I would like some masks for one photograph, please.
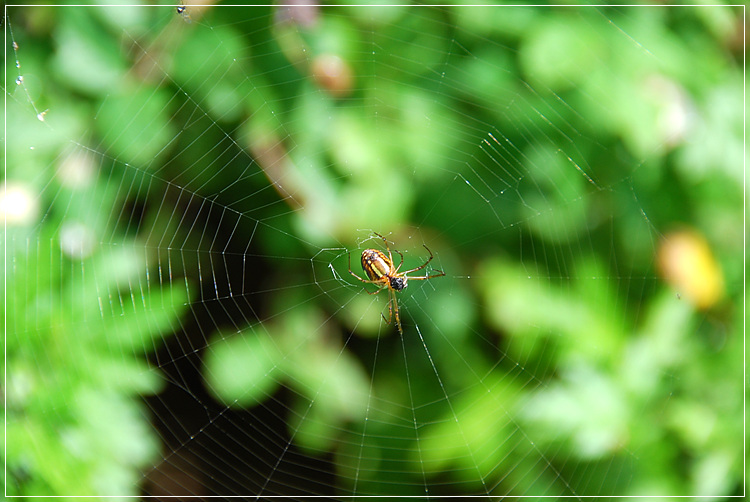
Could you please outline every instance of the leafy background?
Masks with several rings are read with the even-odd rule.
[[[235,429],[270,430],[299,449],[298,466],[314,466],[326,486],[353,491],[354,459],[381,459],[378,468],[360,470],[356,492],[420,494],[419,464],[430,480],[448,472],[450,482],[431,493],[483,493],[477,472],[499,493],[732,495],[743,493],[744,212],[743,9],[732,7],[411,9],[393,8],[189,8],[190,19],[180,19],[173,8],[84,8],[13,7],[5,18],[7,89],[5,259],[7,494],[14,495],[217,493],[243,490],[211,469],[208,445],[152,470],[170,451],[185,450],[185,436],[212,416],[230,437],[243,438]],[[440,268],[473,278],[429,289],[429,301],[406,300],[440,368],[469,365],[474,375],[440,370],[453,405],[448,407],[438,386],[416,376],[433,373],[424,360],[409,361],[411,395],[443,405],[424,411],[420,449],[399,447],[388,417],[412,418],[413,400],[404,390],[401,351],[420,354],[419,341],[385,334],[366,294],[325,285],[329,263],[346,274],[345,253],[324,253],[344,241],[351,250],[371,244],[358,228],[391,229],[396,243],[417,232],[439,253]],[[255,236],[249,260],[266,292],[260,306],[237,305],[232,322],[214,320],[198,273],[163,281],[154,265],[172,260],[175,270],[195,271],[206,264],[210,243],[160,203],[175,199],[192,221],[217,225],[221,242],[242,256],[230,227],[183,199],[186,193],[215,194],[211,201],[250,216],[238,221],[238,233]],[[527,154],[511,163],[529,183],[517,186],[518,197],[540,197],[544,212],[531,213],[509,193],[484,203],[455,176],[477,158],[481,134],[493,131]],[[369,417],[366,434],[362,429],[369,395],[395,405]],[[593,184],[556,151],[577,151]],[[202,104],[190,128],[176,127],[190,102]],[[452,79],[441,86],[429,73],[447,68]],[[375,339],[382,354],[375,372],[369,367]],[[382,473],[405,464],[412,468],[384,479]],[[238,272],[242,260],[225,260],[226,271]],[[181,390],[193,397],[178,416]],[[235,60],[251,61],[251,70],[239,71]],[[479,376],[483,384],[455,396]],[[543,280],[528,281],[530,265]],[[540,110],[554,111],[554,127]],[[269,492],[285,493],[282,479]],[[256,171],[243,170],[249,155]],[[362,56],[373,43],[379,54]],[[542,250],[536,264],[528,250]]]

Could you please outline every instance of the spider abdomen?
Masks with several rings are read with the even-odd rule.
[[[393,266],[391,261],[385,254],[378,250],[372,249],[367,249],[362,253],[361,260],[362,268],[370,280],[375,281],[382,280],[383,277],[390,277],[393,271]]]

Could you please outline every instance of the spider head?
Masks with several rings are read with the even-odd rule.
[[[397,291],[403,290],[407,285],[407,281],[405,277],[394,276],[396,277],[389,277],[390,285],[391,288]]]

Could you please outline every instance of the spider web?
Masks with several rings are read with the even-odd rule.
[[[668,26],[689,15],[710,35],[733,11],[723,7],[659,8],[667,22],[657,26],[647,7],[565,7],[561,18],[553,8],[479,7],[151,6],[140,6],[6,7],[6,191],[26,205],[6,233],[7,325],[6,490],[9,495],[276,496],[455,496],[731,495],[741,488],[727,481],[744,458],[735,441],[715,439],[710,463],[696,461],[688,489],[652,476],[653,459],[669,448],[648,432],[666,421],[677,436],[691,378],[683,366],[703,367],[700,336],[722,362],[728,393],[742,390],[741,320],[727,329],[701,306],[706,299],[659,269],[671,224],[693,224],[678,194],[663,191],[667,155],[708,156],[688,142],[702,113],[677,78],[691,69],[689,44]],[[376,295],[348,272],[365,277],[358,260],[364,248],[384,249],[379,232],[407,271],[433,259],[421,273],[445,272],[446,276],[411,283],[398,296],[403,337],[388,323],[388,292]],[[727,161],[712,171],[683,176],[728,178],[727,216],[716,215],[732,249],[742,246],[742,150],[719,147]],[[64,480],[30,484],[50,444],[60,444],[51,459],[104,464],[68,494]],[[744,259],[723,257],[735,268],[725,271],[730,308],[718,319],[735,318],[744,281],[730,281]],[[715,409],[736,433],[742,425],[742,402]],[[724,86],[737,107],[741,106],[738,80]],[[91,429],[110,441],[86,443]],[[60,437],[47,442],[39,432],[47,427]],[[45,410],[46,422],[33,421],[35,406]],[[133,429],[121,430],[122,415],[132,416]],[[114,466],[129,466],[130,477],[113,474]]]

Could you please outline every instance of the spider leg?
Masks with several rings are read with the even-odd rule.
[[[419,267],[403,272],[403,274],[406,274],[424,269],[432,260],[434,258],[433,254],[430,250],[426,245],[423,245],[425,248],[430,254],[430,256],[424,264]]]
[[[386,323],[390,325],[391,324],[392,316],[391,298],[389,293],[388,308],[389,306],[389,317],[387,320],[384,315],[384,314],[381,313],[381,316]]]
[[[375,232],[376,233],[374,234],[383,239],[386,249],[388,253],[391,266],[392,266],[393,262],[392,254],[387,240],[385,237],[380,234]],[[403,262],[403,255],[401,255],[402,257],[402,264]],[[399,254],[401,254],[398,250]],[[398,270],[397,268],[396,271]]]
[[[413,277],[406,277],[406,279],[410,281],[417,280],[427,280],[432,278],[441,277],[447,275],[442,271],[438,270],[437,273],[427,276],[428,275],[423,276]]]
[[[372,292],[368,291],[365,288],[365,292],[366,292],[370,295],[375,295],[379,293],[385,289],[387,289],[388,288],[384,285],[377,289],[377,290]]]
[[[394,291],[390,289],[389,294],[389,317],[387,320],[383,314],[381,314],[386,323],[390,325],[395,315],[396,323],[399,333],[403,335],[400,319],[398,307],[397,298]]]
[[[396,323],[397,328],[400,334],[403,336],[403,332],[400,320],[398,305],[396,295],[395,297],[395,292],[391,291],[393,308],[392,313],[395,317]]]
[[[387,248],[388,246],[388,242],[386,238],[380,234],[376,232],[374,232],[374,234],[384,240]]]
[[[395,251],[400,255],[401,260],[400,263],[393,273],[394,275],[397,274],[404,261],[404,257],[402,253],[398,250]]]

